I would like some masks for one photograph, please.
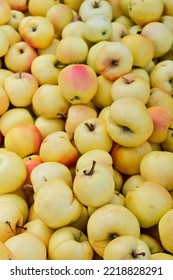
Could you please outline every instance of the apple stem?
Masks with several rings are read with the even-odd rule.
[[[172,131],[173,131],[173,128],[169,128],[171,127],[167,128]]]
[[[86,122],[85,125],[90,131],[94,131],[95,127],[92,123],[90,123]]]
[[[62,112],[58,112],[57,115],[58,116],[65,120],[67,119],[67,114],[63,114]]]
[[[89,170],[84,170],[83,173],[88,176],[91,176],[94,172],[95,167],[96,163],[96,162],[94,159],[92,162],[92,166],[90,170],[88,171]]]
[[[12,227],[10,221],[9,221],[4,222],[8,225],[13,235],[15,235],[15,232]]]
[[[27,227],[17,225],[17,229],[18,228],[22,229],[27,230]]]
[[[95,1],[94,0],[93,8],[99,8],[99,2]]]
[[[139,256],[145,256],[145,252],[142,252],[138,253],[132,252],[133,259],[134,258],[135,258]]]

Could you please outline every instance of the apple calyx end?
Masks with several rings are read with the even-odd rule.
[[[93,175],[96,163],[95,159],[94,161],[93,159],[91,168],[88,172],[87,168],[86,170],[83,170],[84,175],[90,176]]]

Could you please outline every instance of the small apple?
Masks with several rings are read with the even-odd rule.
[[[5,148],[16,153],[17,154],[22,158],[23,158],[32,154],[38,154],[40,146],[42,141],[42,137],[41,133],[38,129],[34,124],[19,124],[14,126],[9,130],[5,136],[4,141]]]
[[[173,255],[168,253],[160,252],[156,253],[151,254],[151,258],[149,259],[154,260],[156,261],[157,260],[163,260],[161,261],[166,260],[173,260]]]
[[[63,68],[59,74],[58,79],[58,84],[60,88],[60,90],[65,99],[72,104],[85,104],[89,102],[94,96],[97,90],[98,84],[97,76],[94,70],[89,66],[85,64],[70,64]]]
[[[29,106],[32,102],[32,98],[36,90],[38,89],[39,85],[37,79],[31,74],[27,72],[19,72],[11,74],[7,77],[4,83],[4,88],[8,96],[11,103],[12,104],[16,107],[25,107]]]
[[[87,57],[86,62],[86,64],[92,68],[95,72],[97,74],[99,74],[99,72],[96,66],[96,58],[98,54],[98,52],[101,50],[102,46],[108,41],[103,40],[103,41],[98,42],[94,44],[89,48]]]
[[[32,61],[38,56],[36,50],[32,47],[26,42],[25,41],[21,41],[12,45],[8,50],[4,57],[4,60],[6,67],[10,70],[14,72],[30,72]]]
[[[120,42],[111,42],[107,41],[99,51],[96,58],[96,66],[98,73],[102,74],[104,77],[110,80],[115,80],[124,74],[125,74],[131,71],[133,63],[133,56],[131,50],[127,46]]]
[[[29,1],[25,0],[18,0],[16,4],[16,1],[14,0],[6,0],[10,6],[11,9],[20,11],[25,12],[27,11],[27,2]]]
[[[75,198],[71,189],[66,182],[58,178],[50,179],[42,184],[35,197],[34,206],[34,210],[39,219],[40,219],[48,226],[53,229],[56,229],[67,225],[78,218],[82,211],[82,204]],[[45,213],[45,207],[49,207]]]
[[[151,254],[150,250],[148,246],[145,242],[138,238],[134,236],[128,235],[123,235],[125,236],[120,236],[110,241],[107,245],[104,250],[103,259],[106,260],[150,260]]]
[[[6,33],[9,43],[9,47],[15,43],[19,42],[21,41],[21,37],[19,33],[19,32],[16,31],[15,28],[14,29],[11,25],[7,24],[5,24],[1,26],[1,29],[4,30],[5,34]]]
[[[129,34],[129,31],[127,27],[123,24],[119,22],[113,21],[112,24],[112,34],[109,40],[110,41],[120,42],[122,38],[128,34]]]
[[[60,228],[55,231],[51,237],[50,240],[48,248],[48,259],[51,260],[92,260],[94,253],[94,251],[89,242],[87,237],[83,232],[76,228],[71,226],[65,226],[62,228]]]
[[[150,250],[151,254],[160,253],[163,251],[163,248],[160,242],[155,238],[145,233],[141,233],[140,236],[140,240],[144,241],[148,246]]]
[[[18,29],[20,22],[24,17],[25,19],[25,15],[24,12],[18,10],[12,9],[11,10],[11,15],[9,21],[6,23],[11,26],[17,31],[18,31]]]
[[[144,181],[141,175],[139,174],[134,174],[136,175],[132,175],[128,177],[125,181],[122,186],[122,190],[121,191],[124,196],[126,196],[129,190],[130,190],[136,187],[140,187]]]
[[[138,146],[147,141],[152,133],[153,129],[153,122],[148,110],[142,101],[134,97],[122,97],[113,102],[110,107],[110,111],[109,116],[106,123],[108,132],[112,139],[118,144],[127,147],[134,147]],[[143,122],[141,126],[141,118]]]

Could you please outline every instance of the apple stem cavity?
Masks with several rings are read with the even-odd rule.
[[[134,78],[130,78],[122,77],[123,82],[126,84],[130,84],[134,82],[136,80]]]
[[[93,175],[96,163],[95,159],[94,161],[93,159],[91,168],[88,172],[88,170],[84,170],[83,173],[88,176],[92,176]]]
[[[93,8],[99,8],[99,2],[97,1],[96,0],[93,4]]]
[[[12,227],[10,221],[9,221],[4,222],[8,225],[13,235],[15,235],[15,232]]]
[[[85,125],[89,130],[90,131],[94,131],[95,127],[92,123],[90,123],[86,122]]]
[[[145,256],[145,252],[135,253],[133,250],[132,255],[133,256],[131,257],[136,258],[139,256]]]

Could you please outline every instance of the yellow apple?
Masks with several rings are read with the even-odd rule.
[[[173,121],[168,129],[168,131],[165,139],[161,144],[161,148],[165,151],[173,152],[173,136],[172,138],[173,134]]]
[[[133,64],[133,56],[131,51],[129,47],[120,42],[113,42],[107,41],[99,51],[96,58],[96,67],[99,74],[101,74],[106,78],[110,80],[115,80],[124,74],[125,74],[131,71]]]
[[[18,32],[18,28],[21,20],[24,18],[25,18],[25,16],[24,12],[14,9],[11,9],[11,13],[10,18],[7,23],[7,24],[11,26]]]
[[[131,0],[120,0],[120,6],[122,11],[122,15],[123,14],[127,16],[129,15],[128,9],[129,5],[129,4]]]
[[[166,260],[173,260],[173,255],[169,254],[170,253],[158,252],[160,253],[155,253],[151,254],[151,260],[155,260],[155,261],[159,260],[163,260],[161,261]]]
[[[163,248],[160,242],[155,238],[145,233],[141,233],[140,236],[140,240],[144,241],[148,246],[150,250],[151,254],[162,253],[163,249]]]
[[[121,39],[121,43],[128,47],[130,50],[133,56],[133,66],[142,67],[140,68],[145,68],[152,59],[153,59],[154,55],[154,48],[152,43],[149,38],[146,37],[141,34],[128,34]]]
[[[126,195],[125,201],[125,205],[137,218],[142,228],[148,228],[153,226],[157,224],[163,215],[173,207],[173,200],[169,192],[160,184],[150,181],[145,181],[138,187],[136,187],[128,191]]]
[[[132,175],[127,178],[123,184],[122,187],[121,193],[125,196],[127,195],[128,191],[129,191],[134,188],[136,187],[140,187],[144,181],[141,175],[139,174],[134,174],[136,175]]]
[[[9,46],[13,45],[13,44],[21,41],[21,37],[19,33],[19,32],[16,31],[15,28],[14,29],[11,25],[7,24],[5,24],[1,26],[1,29],[4,30],[5,34],[6,33],[9,43]]]
[[[129,34],[129,31],[127,27],[123,24],[119,22],[113,21],[112,24],[112,34],[109,40],[110,41],[120,42],[122,38],[128,34]]]
[[[72,9],[72,10],[77,11],[79,10],[80,6],[84,0],[64,0],[63,2]]]
[[[6,24],[9,20],[11,15],[11,8],[8,2],[9,1],[3,0],[1,0],[0,3],[0,25]]]
[[[173,228],[173,209],[171,209],[165,213],[160,220],[158,224],[159,235],[160,237],[161,243],[164,249],[172,254],[173,254],[173,243],[172,241],[173,237],[171,233]],[[169,238],[166,237],[169,236]]]
[[[36,126],[40,131],[42,135],[43,139],[51,133],[58,131],[64,131],[65,129],[65,120],[62,118],[49,118],[41,116],[40,116],[35,119],[35,124]]]
[[[131,20],[129,16],[127,15],[121,14],[123,15],[121,15],[115,19],[115,21],[120,23],[124,25],[129,29],[130,27],[134,26],[135,23]]]
[[[2,43],[1,42],[0,49],[0,57],[3,57],[8,51],[10,44],[8,37],[6,33],[0,25],[0,39]]]
[[[120,205],[111,204],[107,204],[100,207],[89,217],[87,230],[88,232],[88,238],[90,243],[94,250],[99,256],[103,256],[106,245],[113,239],[119,236],[129,235],[134,236],[138,238],[140,237],[140,228],[139,223],[136,217],[130,210],[125,207]]]
[[[4,82],[7,77],[12,74],[13,74],[13,72],[7,69],[1,68],[0,69],[0,86],[4,87]]]
[[[111,88],[111,94],[113,101],[117,100],[118,98],[127,97],[129,96],[134,97],[140,100],[145,104],[146,104],[150,96],[150,82],[148,81],[144,78],[139,75],[135,74],[131,72],[132,73],[130,73],[123,75],[114,81]]]
[[[47,12],[49,8],[56,4],[59,4],[60,1],[58,0],[49,0],[45,1],[37,0],[29,0],[28,3],[28,11],[30,15],[35,16],[41,16],[45,17]]]
[[[7,52],[4,57],[4,61],[7,68],[12,71],[15,72],[30,72],[31,68],[31,65],[34,59],[38,56],[36,50],[32,47],[26,42],[25,41],[21,41],[16,43],[15,43],[11,46],[9,48]]]
[[[173,5],[172,1],[168,0],[163,0],[164,6],[164,14],[173,16]]]
[[[0,185],[0,194],[7,193],[14,191],[20,187],[22,185],[26,178],[27,174],[25,165],[23,161],[20,157],[20,156],[15,153],[11,151],[9,151],[1,147],[0,152],[0,159],[1,163],[0,168],[0,178],[1,176]]]
[[[8,239],[5,243],[5,244],[12,253],[14,257],[15,260],[46,260],[47,256],[46,248],[43,241],[37,236],[34,234],[30,232],[23,232],[23,233],[16,235]]]
[[[94,96],[97,90],[98,84],[97,76],[94,70],[89,66],[85,64],[70,64],[63,68],[59,74],[58,79],[58,84],[60,88],[60,90],[65,99],[72,104],[85,104],[89,102]]]
[[[56,229],[67,225],[78,218],[82,211],[82,205],[74,196],[73,192],[66,182],[58,178],[50,179],[42,184],[35,197],[34,206],[34,210],[39,219],[40,219],[48,226],[53,229]],[[47,209],[47,211],[44,210]]]
[[[125,147],[118,144],[114,142],[114,143],[111,150],[111,155],[113,159],[113,164],[114,168],[118,170],[120,172],[127,175],[134,175],[139,173],[140,171],[140,163],[143,157],[143,156],[152,151],[150,143],[147,141],[138,146],[132,147]]]
[[[4,243],[0,241],[0,260],[14,260],[14,258],[11,252],[8,248]]]
[[[71,226],[64,226],[64,227],[57,229],[53,234],[50,239],[49,245],[48,248],[48,259],[51,260],[92,260],[94,253],[94,251],[89,242],[87,237],[83,232],[76,228]]]
[[[144,180],[148,180],[162,185],[164,187],[169,191],[173,189],[173,185],[172,183],[173,177],[172,168],[173,160],[173,156],[172,152],[164,151],[151,151],[151,152],[145,155],[142,159],[140,165],[140,173]]]
[[[39,85],[37,80],[32,74],[25,72],[19,72],[11,74],[7,77],[4,83],[4,88],[8,96],[11,103],[12,104],[16,107],[25,107],[29,106],[32,102],[32,98],[36,90],[38,89]]]
[[[97,74],[99,74],[99,72],[96,66],[96,58],[98,54],[98,52],[101,50],[102,46],[108,41],[103,40],[103,41],[98,42],[94,44],[89,48],[87,57],[86,62],[86,64],[92,68],[96,73]]]
[[[117,18],[118,17],[123,14],[123,12],[121,6],[121,1],[119,0],[108,0],[108,1],[110,4],[112,8],[113,18],[113,20]]]
[[[7,3],[8,1],[9,6],[10,4],[11,9],[20,11],[25,12],[27,11],[27,2],[29,1],[25,0],[18,0],[17,2],[14,0],[6,0]]]
[[[104,261],[105,260],[150,260],[150,256],[151,256],[150,250],[147,244],[139,238],[129,235],[123,235],[125,236],[120,236],[110,241],[105,248],[103,256]]]
[[[31,113],[25,108],[10,108],[1,116],[0,123],[0,127],[1,133],[2,133],[4,137],[10,129],[14,126],[18,124],[34,124],[34,119]]]
[[[108,132],[112,139],[118,144],[127,147],[134,147],[138,146],[147,141],[152,133],[153,129],[153,122],[148,110],[142,101],[134,97],[122,97],[113,102],[110,107],[110,111],[109,116],[106,123]],[[144,121],[141,125],[141,118]]]
[[[88,208],[83,205],[81,214],[79,216],[76,220],[70,223],[69,226],[75,227],[76,228],[82,231],[83,233],[87,234],[87,225],[89,217]]]
[[[1,103],[0,112],[0,116],[2,116],[8,109],[10,105],[10,101],[8,96],[6,92],[3,87],[4,86],[0,86],[0,105]]]
[[[56,38],[52,38],[54,39],[52,40],[48,47],[42,49],[38,49],[38,54],[40,55],[47,54],[51,54],[56,55],[56,53],[57,45],[58,45],[60,40]]]

